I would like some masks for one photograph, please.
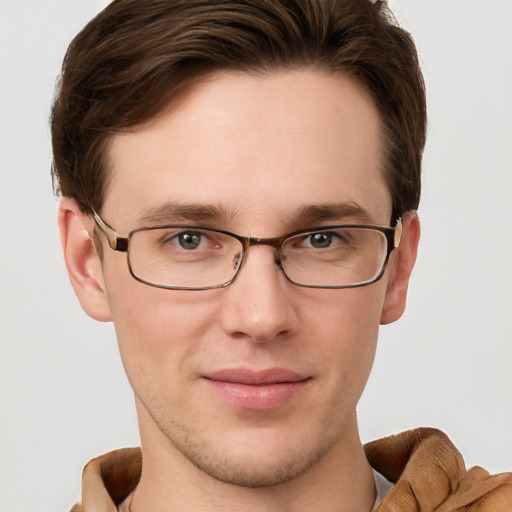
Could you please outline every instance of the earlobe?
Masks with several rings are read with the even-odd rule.
[[[382,312],[380,322],[383,325],[391,323],[399,319],[405,310],[409,280],[411,274],[416,260],[418,246],[421,232],[419,219],[416,211],[410,211],[405,214],[403,218],[403,233],[400,245],[391,255],[394,259],[393,266],[389,280]]]
[[[75,201],[71,199],[63,199],[59,205],[58,220],[60,236],[66,265],[71,283],[83,309],[90,316],[99,321],[111,321],[112,317],[104,282],[101,262],[94,245],[92,237],[93,221],[81,211]]]

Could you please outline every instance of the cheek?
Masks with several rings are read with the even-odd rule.
[[[379,327],[379,323],[385,292],[384,284],[376,283],[368,287],[326,292],[320,301],[309,301],[309,306],[303,310],[304,326],[309,325],[309,332],[304,340],[311,345],[312,354],[327,371],[322,372],[323,378],[328,379],[328,388],[344,396],[357,396],[361,393],[370,372],[375,353]]]
[[[154,381],[162,374],[166,379],[177,378],[182,372],[178,373],[193,354],[205,350],[201,342],[212,325],[211,319],[215,317],[215,301],[207,300],[192,292],[165,290],[139,283],[126,272],[127,275],[111,275],[110,282],[116,286],[109,286],[108,279],[109,300],[123,364],[132,386],[137,387],[137,382],[141,385],[145,382]]]

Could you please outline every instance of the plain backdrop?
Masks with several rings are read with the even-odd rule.
[[[512,0],[396,0],[391,4],[399,20],[416,38],[427,83],[430,117],[429,140],[424,159],[424,191],[420,214],[424,228],[421,249],[411,285],[408,310],[400,322],[382,329],[375,367],[359,408],[362,438],[367,440],[424,424],[445,429],[464,454],[468,465],[481,464],[494,472],[512,470],[512,212]],[[56,223],[57,202],[52,194],[49,170],[51,158],[47,118],[56,77],[67,44],[88,19],[107,3],[97,0],[0,0],[0,319],[0,512],[65,511],[79,498],[82,467],[90,458],[117,447],[139,444],[132,396],[118,356],[113,325],[96,323],[82,312],[69,284],[61,256]]]

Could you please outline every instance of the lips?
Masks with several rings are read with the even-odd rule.
[[[274,368],[261,371],[254,371],[243,368],[235,368],[208,373],[203,376],[204,383],[214,392],[235,406],[246,409],[261,410],[267,410],[281,406],[297,397],[310,382],[310,377],[302,375],[284,368]]]

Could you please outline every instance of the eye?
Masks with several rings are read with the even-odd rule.
[[[193,250],[201,247],[203,241],[206,237],[203,233],[190,231],[181,233],[175,236],[172,241],[178,244],[182,249],[189,250]]]
[[[175,251],[192,252],[208,250],[213,248],[217,248],[218,242],[207,232],[200,230],[183,230],[171,229],[169,230],[156,230],[154,234],[159,236],[155,241],[160,248],[166,250],[171,249]]]
[[[331,246],[333,236],[329,233],[316,233],[309,236],[309,241],[310,245],[314,248],[325,248]]]
[[[303,242],[304,245],[316,249],[324,249],[342,243],[343,241],[339,235],[339,234],[332,232],[316,232],[304,237]]]

